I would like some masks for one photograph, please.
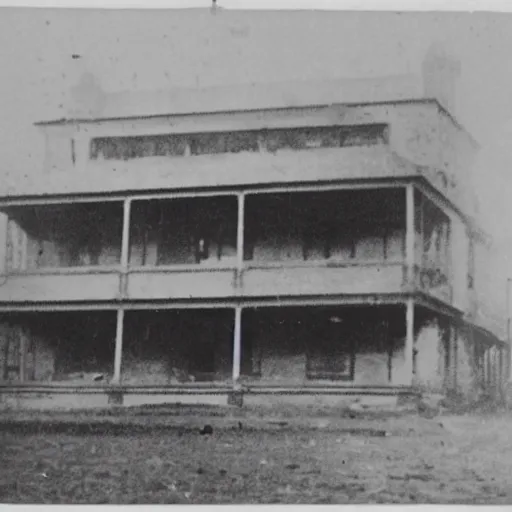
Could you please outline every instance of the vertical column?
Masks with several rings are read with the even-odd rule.
[[[452,382],[453,390],[457,390],[458,381],[457,377],[458,363],[458,336],[459,332],[458,325],[452,325],[452,334],[451,338],[452,348]]]
[[[10,252],[10,269],[16,271],[20,271],[20,242],[19,229],[18,225],[15,221],[11,219],[8,223],[7,237],[8,236],[11,249]]]
[[[237,265],[235,282],[237,291],[241,290],[242,282],[243,269],[244,261],[244,237],[245,215],[245,193],[238,193],[237,237]],[[241,357],[242,345],[241,347],[242,308],[239,306],[235,308],[235,318],[233,348],[233,362],[232,373],[233,389],[239,390],[239,380],[241,368]],[[236,398],[232,396],[232,403],[237,403],[241,406],[241,397]]]
[[[488,357],[489,377],[489,385],[491,389],[494,387],[495,383],[495,352],[494,347],[489,347],[488,351],[489,355]]]
[[[497,388],[499,382],[498,377],[498,348],[495,344],[492,349],[492,375],[493,381],[492,383],[493,387]]]
[[[445,234],[444,241],[445,246],[444,255],[446,259],[446,263],[445,265],[448,282],[448,293],[449,301],[452,302],[453,300],[453,291],[454,281],[453,262],[452,239],[452,229],[451,220],[449,220],[444,223],[443,232]]]
[[[25,230],[20,227],[20,270],[25,271],[27,270],[28,258],[28,253],[27,255],[28,247],[28,236]]]
[[[411,183],[406,186],[406,252],[405,256],[406,262],[406,285],[408,289],[413,288],[415,281],[415,270],[414,266],[415,262],[415,216],[414,193],[414,187]]]
[[[486,374],[486,385],[489,389],[492,385],[492,356],[491,347],[487,347],[485,350],[485,354]]]
[[[121,255],[120,263],[121,269],[120,282],[119,287],[120,297],[124,296],[126,292],[127,278],[129,260],[130,232],[131,201],[131,199],[125,199],[123,205],[123,225],[122,232]]]
[[[120,264],[121,270],[119,288],[119,298],[122,299],[126,293],[128,265],[129,261],[129,243],[130,225],[131,199],[125,199],[123,203],[123,221],[121,245],[121,253]],[[115,346],[114,367],[113,384],[120,384],[121,378],[122,351],[123,345],[124,317],[124,310],[121,306],[117,311],[116,332]]]
[[[233,384],[236,385],[240,376],[241,362],[241,336],[242,314],[242,307],[236,307],[235,310],[234,331],[233,350],[233,361],[232,376]]]
[[[122,351],[123,345],[124,316],[124,309],[120,308],[117,311],[116,333],[115,346],[114,373],[112,383],[116,384],[120,384],[121,378]]]
[[[419,204],[415,205],[415,212],[417,212],[417,219],[415,219],[415,223],[417,224],[419,233],[419,240],[418,247],[415,247],[415,256],[417,251],[419,253],[419,257],[418,264],[422,269],[425,264],[424,241],[424,232],[425,234],[424,223],[425,198],[422,194],[420,197]]]
[[[8,218],[7,214],[0,212],[0,277],[7,275],[7,248],[8,226]]]
[[[408,383],[413,384],[413,365],[414,343],[414,302],[412,298],[408,298],[406,305],[406,328],[405,351],[405,370],[409,376],[407,379]]]
[[[123,225],[122,236],[121,259],[121,265],[123,268],[127,268],[129,259],[129,245],[130,223],[131,203],[131,199],[125,199],[123,205]]]
[[[503,356],[504,354],[503,347],[500,347],[498,353],[498,374],[500,390],[503,387],[505,379],[504,378],[504,373]]]
[[[451,381],[452,373],[451,369],[452,359],[452,352],[451,341],[452,337],[451,330],[451,325],[446,317],[442,316],[439,319],[439,325],[441,332],[442,339],[444,350],[444,389],[446,390],[450,389],[451,385]]]
[[[237,229],[237,276],[236,283],[237,281],[237,286],[241,286],[241,281],[243,268],[244,256],[244,234],[245,212],[245,193],[238,193],[238,206]]]

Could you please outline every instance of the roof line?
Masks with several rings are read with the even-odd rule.
[[[170,117],[186,117],[202,115],[213,115],[239,113],[266,112],[275,111],[283,112],[296,109],[317,108],[323,108],[339,106],[359,106],[378,105],[401,104],[431,103],[436,105],[439,111],[444,115],[448,117],[455,126],[467,134],[473,146],[478,149],[480,146],[478,142],[468,131],[441,103],[438,99],[433,97],[413,98],[404,99],[358,102],[339,102],[320,104],[311,104],[281,107],[270,107],[251,109],[219,110],[179,113],[172,113],[110,117],[70,118],[63,118],[54,120],[34,122],[34,126],[53,126],[75,124],[87,124],[101,122],[105,122],[129,120],[141,120],[156,119]]]
[[[166,187],[155,189],[124,189],[107,191],[65,192],[45,194],[44,196],[31,194],[15,195],[0,195],[0,208],[9,206],[9,204],[1,204],[11,201],[24,201],[33,202],[39,199],[50,199],[73,198],[79,201],[80,198],[93,198],[99,201],[105,198],[116,198],[120,201],[129,196],[135,194],[156,194],[170,192],[177,192],[198,193],[206,191],[217,190],[220,195],[227,192],[234,192],[244,190],[264,189],[290,185],[288,182],[272,182],[268,183],[255,183],[237,184],[214,186],[193,186],[173,188],[174,187]],[[365,178],[351,178],[349,179],[334,179],[320,180],[313,182],[305,180],[293,182],[294,185],[304,186],[317,185],[326,185],[334,183],[349,183],[351,184],[369,181]],[[371,183],[403,182],[412,178],[417,178],[417,174],[410,176],[387,176],[376,178],[370,178]]]
[[[452,123],[458,128],[467,134],[469,138],[472,145],[477,149],[481,147],[479,143],[469,131],[456,119],[454,115],[449,112],[441,103],[439,100],[435,99],[434,100],[437,104],[439,111],[444,115],[449,118]]]
[[[498,342],[503,346],[508,346],[508,343],[500,338],[500,337],[489,329],[484,327],[473,321],[468,319],[464,319],[463,322],[467,325],[476,330],[481,332],[485,336],[489,338],[493,339],[493,341]]]
[[[334,106],[358,106],[401,103],[429,103],[434,102],[438,104],[439,108],[443,108],[439,103],[437,99],[431,98],[409,98],[411,99],[390,100],[386,101],[348,102],[346,103],[340,102],[316,104],[310,104],[280,107],[249,108],[243,109],[202,111],[178,113],[169,113],[142,115],[134,115],[114,117],[65,118],[46,121],[39,121],[34,123],[35,126],[62,125],[66,124],[89,123],[116,121],[139,119],[152,119],[168,117],[187,117],[201,115],[213,115],[233,113],[270,112],[268,111],[285,111],[297,109],[314,108],[324,108]]]
[[[163,118],[166,117],[186,117],[202,115],[211,115],[241,113],[263,112],[276,111],[287,111],[296,109],[317,108],[323,108],[335,106],[360,106],[385,104],[412,103],[428,103],[432,102],[439,103],[435,98],[412,98],[410,99],[393,100],[370,102],[339,102],[315,104],[310,104],[281,107],[248,108],[244,109],[220,110],[190,112],[178,113],[169,113],[142,115],[135,115],[115,117],[66,118],[54,120],[34,122],[34,126],[42,126],[72,124],[82,123],[86,124],[100,122],[118,121],[139,119],[139,120]]]

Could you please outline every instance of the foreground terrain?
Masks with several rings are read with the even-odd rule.
[[[210,504],[233,503],[419,503],[512,504],[512,437],[509,433],[512,419],[510,415],[452,416],[424,419],[414,415],[377,422],[345,419],[343,424],[377,425],[387,428],[387,436],[366,433],[351,435],[331,423],[329,428],[309,429],[292,421],[272,429],[250,428],[245,420],[228,428],[216,417],[208,419],[213,428],[213,435],[201,435],[197,428],[130,434],[99,433],[84,435],[0,432],[0,503],[183,503]]]

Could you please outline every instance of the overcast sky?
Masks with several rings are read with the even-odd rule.
[[[218,0],[226,9],[221,16],[212,17],[208,9],[171,11],[0,9],[0,137],[2,141],[1,172],[33,172],[40,168],[42,142],[31,125],[35,121],[66,116],[66,99],[84,71],[93,73],[106,91],[145,90],[271,81],[388,75],[418,71],[426,49],[434,42],[440,42],[461,61],[462,71],[458,88],[456,115],[482,145],[477,181],[487,223],[498,238],[512,240],[510,194],[512,187],[512,13],[410,13],[283,11],[264,12],[234,11],[231,7],[297,6],[305,8],[309,5],[326,8],[337,2]],[[166,0],[168,6],[209,6],[212,2],[196,0],[179,1]],[[80,54],[82,59],[72,60],[72,54]]]

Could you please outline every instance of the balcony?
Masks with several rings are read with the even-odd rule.
[[[453,279],[451,265],[452,239],[450,218],[438,207],[418,192],[415,202],[416,207],[415,224],[415,287],[428,295],[445,302],[451,303],[453,299]]]
[[[119,201],[12,207],[3,212],[8,218],[5,282],[0,288],[0,301],[14,303],[93,301],[224,300],[290,297],[395,294],[412,288],[406,281],[406,195],[403,187],[319,191],[248,192],[219,195],[199,194],[192,197],[134,198],[123,203]],[[418,194],[415,198],[417,220],[415,234],[416,288],[445,300],[440,286],[427,278],[431,267],[450,285],[447,271],[449,220]]]
[[[126,298],[138,300],[165,299],[189,299],[223,297],[229,297],[234,295],[237,262],[237,196],[224,196],[135,201],[132,203],[128,271]]]
[[[119,296],[119,272],[123,211],[122,202],[91,203],[85,203],[13,207],[5,211],[6,254],[3,283],[0,287],[0,301],[13,302],[26,302],[112,300]]]
[[[379,190],[357,190],[311,193],[283,193],[260,195],[249,195],[246,200],[244,259],[244,268],[241,282],[244,296],[255,296],[298,295],[396,293],[400,291],[403,283],[403,266],[405,262],[405,195],[402,189],[383,189]]]

